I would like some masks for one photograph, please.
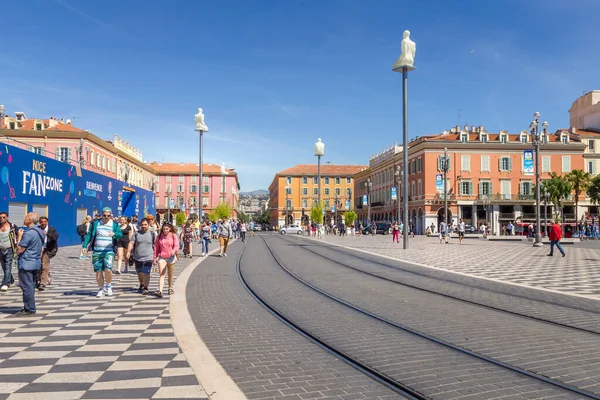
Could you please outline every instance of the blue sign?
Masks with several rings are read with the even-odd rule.
[[[396,186],[392,186],[391,189],[391,199],[393,200],[397,200],[397,190]]]
[[[534,167],[533,150],[524,150],[523,161],[523,173],[526,174],[534,174]]]
[[[350,202],[351,201],[347,200],[345,202],[345,209],[348,209],[349,211],[350,207]]]
[[[436,191],[440,191],[443,192],[444,188],[443,179],[443,175],[441,174],[437,174],[436,177]]]
[[[24,223],[21,219],[25,213],[34,211],[49,218],[49,224],[57,229],[59,236],[59,246],[80,244],[81,240],[75,227],[82,223],[83,216],[99,214],[104,207],[111,207],[114,216],[131,216],[135,214],[140,216],[155,215],[155,194],[151,191],[128,185],[124,182],[85,170],[80,170],[77,166],[59,161],[8,145],[1,145],[0,150],[0,165],[2,184],[0,188],[0,210],[9,212],[12,222],[20,226]]]
[[[170,202],[170,208],[174,208],[175,202],[174,204],[174,199],[171,199]]]
[[[185,211],[186,207],[185,203],[182,203],[181,210],[184,211]]]
[[[365,195],[367,194],[363,195],[362,199],[362,203],[365,204],[367,204],[367,195]]]
[[[331,211],[334,212],[335,212],[336,208],[334,204],[334,207],[333,205]]]

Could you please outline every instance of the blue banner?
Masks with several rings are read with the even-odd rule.
[[[391,199],[393,200],[397,200],[397,190],[396,186],[392,186],[391,189]]]
[[[350,202],[351,201],[347,200],[345,202],[345,209],[349,210],[350,208]]]
[[[436,177],[436,191],[440,191],[443,192],[444,188],[443,179],[443,175],[441,174],[437,174]]]
[[[99,214],[104,207],[111,207],[114,216],[131,216],[136,214],[141,218],[147,215],[155,215],[155,194],[151,191],[128,185],[123,182],[86,170],[81,170],[74,165],[62,162],[28,151],[8,145],[0,145],[0,164],[2,185],[0,187],[0,211],[9,212],[9,219],[20,227],[23,223],[23,215],[29,212],[36,212],[42,216],[47,216],[50,225],[56,228],[59,234],[59,246],[73,245],[82,243],[75,227],[82,223],[83,216]]]
[[[367,195],[365,195],[367,194],[363,195],[362,200],[363,205],[366,205],[367,203]]]
[[[534,165],[533,150],[524,150],[523,161],[523,173],[526,174],[534,174]]]

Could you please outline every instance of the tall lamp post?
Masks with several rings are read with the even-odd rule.
[[[400,197],[401,199],[400,192],[400,184],[403,174],[401,170],[400,165],[397,165],[394,174],[396,178],[397,196],[396,202],[397,206],[397,222],[400,222],[401,218],[401,204]]]
[[[167,198],[168,207],[167,222],[171,223],[171,195],[172,191],[171,191],[170,187],[167,186],[166,192]]]
[[[403,222],[403,248],[408,249],[409,228],[408,203],[408,153],[409,149],[408,144],[408,72],[415,70],[414,61],[416,50],[416,44],[410,38],[410,31],[406,30],[403,33],[403,39],[401,43],[401,48],[402,52],[400,56],[392,66],[393,72],[402,72],[403,110],[403,164],[404,170],[403,181],[403,205],[404,209]]]
[[[198,216],[201,221],[203,218],[203,204],[202,200],[203,192],[203,133],[208,131],[208,127],[206,125],[204,121],[204,116],[201,108],[199,108],[198,112],[195,116],[195,129],[199,134],[199,165],[198,202],[197,209],[198,207]]]
[[[447,153],[447,148],[444,148],[444,157],[442,165],[443,166],[444,178],[444,221],[446,224],[447,229],[449,229],[448,222],[448,198],[447,179],[447,175],[449,164],[449,159]]]
[[[369,177],[365,183],[365,187],[367,190],[367,201],[368,209],[367,222],[367,226],[371,225],[370,224],[371,216],[371,197],[370,193],[372,185],[371,177],[370,179]]]
[[[485,207],[486,223],[487,224],[489,229],[492,230],[491,223],[489,220],[489,210],[490,200],[489,196],[485,195],[484,195],[483,199],[484,207]],[[484,231],[484,236],[485,238],[486,234]]]
[[[321,176],[320,172],[321,158],[324,154],[325,145],[324,144],[321,140],[321,138],[318,138],[318,141],[315,143],[314,148],[314,155],[317,156],[318,160],[318,168],[317,172],[318,186],[318,203],[320,207],[321,205]]]
[[[548,237],[547,216],[547,204],[549,200],[549,193],[546,191],[544,191],[544,207],[545,205],[544,212],[544,217],[545,237]]]
[[[535,111],[534,118],[530,125],[530,130],[535,150],[535,165],[536,209],[536,229],[535,238],[533,246],[535,247],[539,247],[543,246],[541,237],[540,206],[540,179],[539,156],[539,151],[542,140],[542,136],[539,131],[539,125],[540,113]],[[549,122],[544,121],[542,124],[542,132],[545,136]]]
[[[289,184],[290,183],[288,183],[285,188],[286,190],[286,203],[285,207],[286,211],[286,217],[284,226],[290,225],[289,224],[289,208],[288,201],[289,203],[288,196],[291,188]]]
[[[221,167],[222,185],[222,202],[225,203],[226,203],[226,179],[227,171],[226,171],[224,163],[223,162]]]

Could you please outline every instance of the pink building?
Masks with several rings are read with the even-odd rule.
[[[198,185],[199,171],[199,165],[191,163],[161,163],[153,162],[148,164],[158,174],[158,182],[155,187],[157,213],[164,214],[169,210],[169,199],[172,199],[171,212],[177,212],[185,208],[186,213],[192,212],[197,213],[199,201]],[[205,214],[211,212],[222,202],[228,203],[233,210],[232,217],[237,218],[239,214],[239,183],[237,173],[232,169],[226,169],[226,175],[222,174],[221,167],[214,164],[203,164],[203,177],[202,208]]]

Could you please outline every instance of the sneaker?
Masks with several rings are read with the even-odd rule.
[[[147,288],[144,288],[142,292],[142,295],[148,295],[149,292]]]
[[[118,271],[114,271],[114,274],[119,275],[121,274],[121,272],[117,270]]]
[[[219,257],[223,257],[223,254],[219,254]]]
[[[203,253],[202,252],[201,257],[204,257],[205,255],[205,253]]]
[[[87,258],[87,257],[82,255],[82,256],[79,257],[80,260],[86,260]]]
[[[18,316],[31,316],[36,314],[31,312],[24,310],[26,309],[23,309],[13,315]]]
[[[99,289],[96,295],[97,298],[101,298],[104,297],[104,289]]]
[[[8,291],[8,287],[7,285],[3,285],[0,287],[0,291],[4,292]]]
[[[140,285],[139,290],[138,288],[138,293],[142,293],[143,291],[143,285]]]
[[[225,257],[227,257],[227,254],[225,253],[222,255]]]
[[[112,286],[107,286],[106,291],[106,295],[109,296],[113,296],[113,293]]]
[[[46,285],[42,284],[40,284],[38,288],[39,291],[44,291],[46,289]]]
[[[562,257],[565,257],[567,255],[564,253],[563,252]]]

